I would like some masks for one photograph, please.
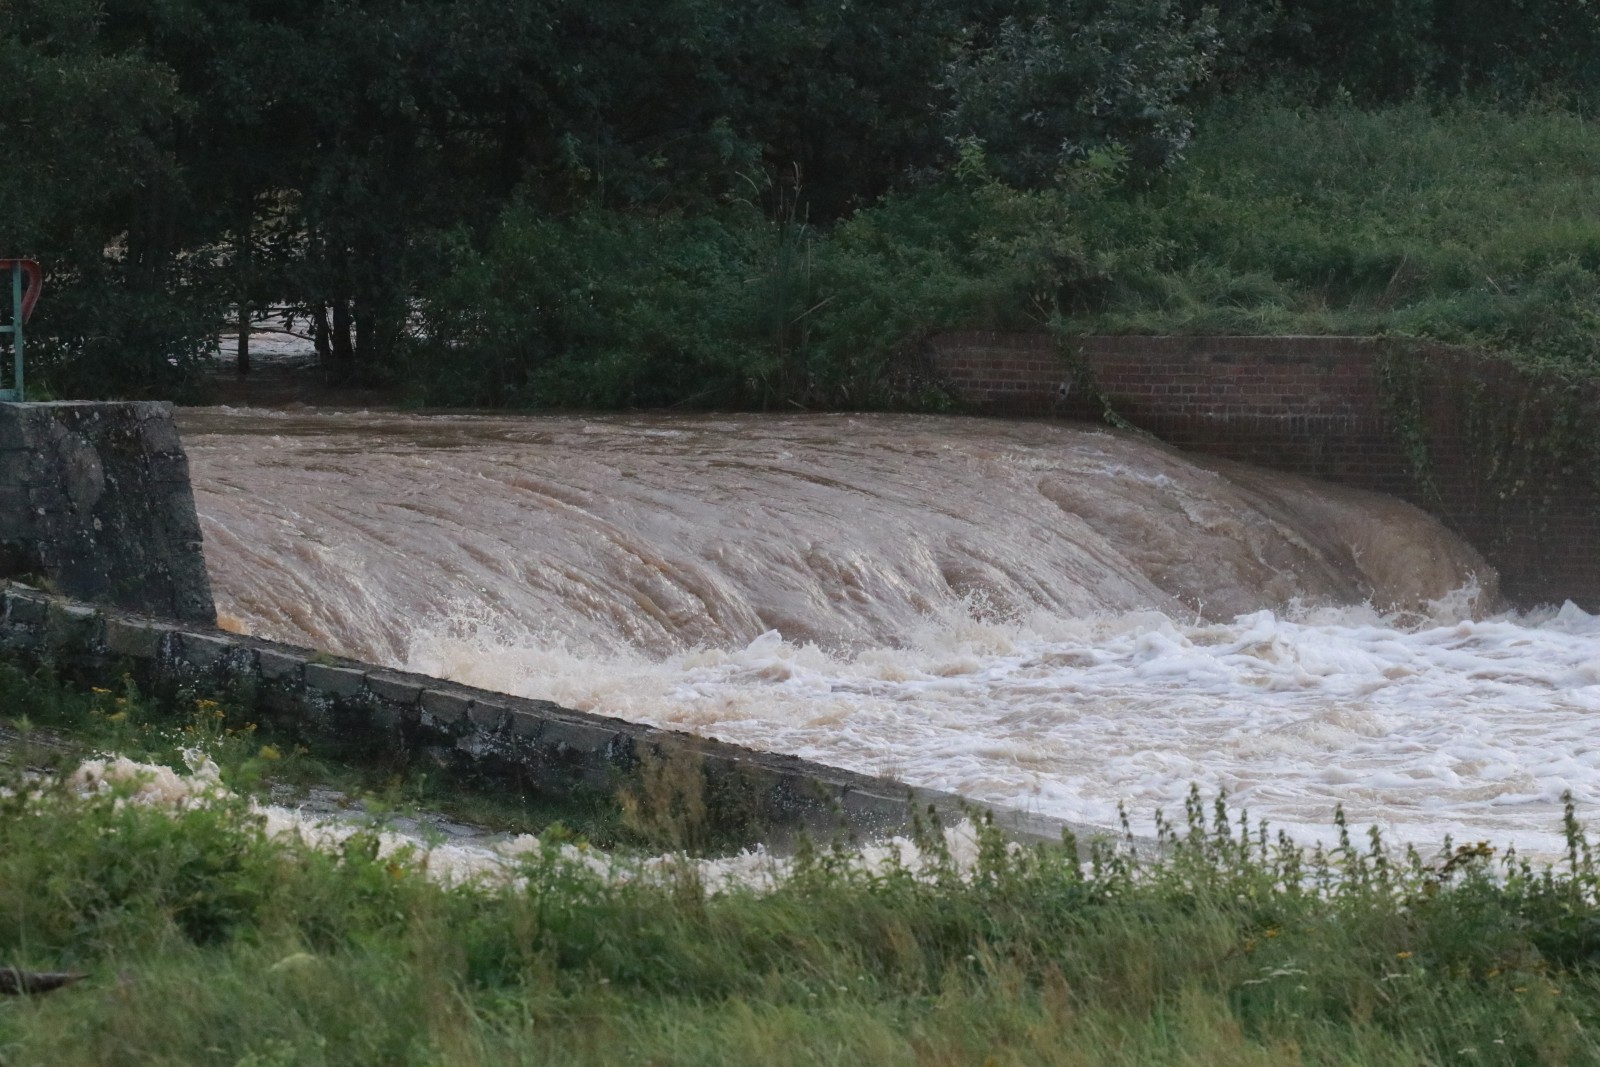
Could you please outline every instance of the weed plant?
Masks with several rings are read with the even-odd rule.
[[[243,802],[163,811],[26,779],[12,767],[0,797],[0,964],[90,974],[68,991],[0,1003],[0,1064],[719,1064],[723,1063],[1286,1064],[1582,1063],[1600,1061],[1600,867],[1569,803],[1565,863],[1544,871],[1476,842],[1428,856],[1355,835],[1338,819],[1332,846],[1307,849],[1193,793],[1181,821],[1160,823],[1159,849],[1142,855],[1114,839],[1018,849],[984,824],[974,855],[959,863],[931,824],[918,833],[922,861],[868,871],[840,847],[803,846],[777,889],[707,892],[688,865],[669,879],[605,879],[553,847],[527,857],[516,886],[440,886],[427,878],[421,854],[379,856],[376,837],[360,834],[334,855],[268,837]]]

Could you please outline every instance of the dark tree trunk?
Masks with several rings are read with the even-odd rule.
[[[247,211],[239,231],[238,247],[238,296],[236,373],[240,377],[247,377],[251,370],[249,348],[251,332],[250,295],[253,250],[251,236],[252,219]]]
[[[314,308],[312,314],[313,339],[319,363],[324,369],[332,363],[331,332],[326,305],[319,302]]]
[[[331,339],[331,348],[333,359],[332,371],[339,380],[347,380],[353,372],[356,356],[356,352],[352,337],[352,320],[349,301],[341,297],[334,301],[332,307],[333,317]]]
[[[361,362],[363,370],[372,367],[378,360],[378,345],[373,314],[369,302],[363,301],[357,304],[355,316],[355,352]]]
[[[238,309],[238,340],[236,362],[236,371],[239,377],[247,377],[251,370],[249,347],[251,332],[251,323],[249,303],[241,296]]]

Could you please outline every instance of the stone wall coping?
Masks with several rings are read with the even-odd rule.
[[[128,669],[142,683],[220,692],[342,741],[367,740],[376,751],[397,754],[420,748],[463,760],[490,774],[558,789],[581,783],[615,787],[618,775],[644,753],[692,752],[709,771],[739,776],[776,829],[798,827],[874,838],[906,831],[917,815],[932,810],[946,821],[980,809],[956,795],[707,738],[563,707],[547,700],[523,698],[263,639],[77,603],[16,582],[0,583],[0,647],[69,666],[75,674],[115,686]],[[995,825],[1021,841],[1059,841],[1064,829],[1086,838],[1111,832],[1027,812],[994,810]]]

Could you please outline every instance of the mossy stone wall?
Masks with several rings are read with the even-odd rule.
[[[189,622],[214,623],[215,609],[204,561],[187,460],[168,403],[69,402],[65,403],[0,403],[0,578],[25,578],[72,597]]]

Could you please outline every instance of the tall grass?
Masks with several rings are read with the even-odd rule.
[[[0,1061],[8,1064],[515,1064],[519,1063],[1264,1064],[1578,1063],[1599,1060],[1600,871],[1572,814],[1566,867],[1543,873],[1475,844],[1427,856],[1353,838],[1340,823],[1328,848],[1306,851],[1195,795],[1153,860],[1107,842],[1020,850],[983,827],[973,863],[957,864],[933,833],[923,835],[924,862],[869,873],[838,851],[805,847],[777,890],[707,893],[686,867],[678,879],[604,879],[553,849],[528,857],[516,887],[443,887],[426,878],[420,857],[379,856],[375,840],[357,837],[335,855],[267,837],[243,805],[165,812],[12,778],[0,806],[0,963],[43,969],[80,968],[92,977],[67,991],[0,1004]]]
[[[1434,105],[1418,100],[1372,111],[1340,103],[1316,107],[1257,98],[1226,102],[1204,115],[1187,164],[1155,187],[1134,195],[1105,197],[1079,214],[1086,244],[1100,253],[1098,278],[1078,291],[1071,329],[1143,332],[1381,332],[1484,345],[1581,373],[1592,373],[1600,363],[1600,129],[1583,113],[1554,106],[1511,110],[1471,102]]]

